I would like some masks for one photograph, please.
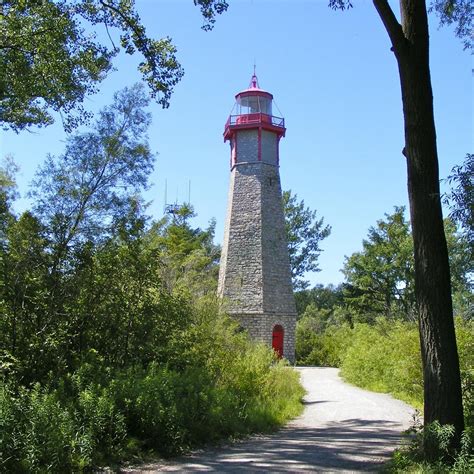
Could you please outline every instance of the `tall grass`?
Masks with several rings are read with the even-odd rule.
[[[244,334],[237,333],[235,324],[227,318],[210,310],[201,312],[181,340],[181,352],[165,364],[151,363],[146,366],[137,366],[112,371],[95,351],[91,351],[79,369],[65,377],[45,385],[25,388],[5,380],[0,382],[0,472],[67,472],[84,470],[104,463],[140,455],[145,452],[166,456],[178,454],[194,446],[226,437],[271,430],[300,413],[304,391],[299,382],[299,374],[276,358],[268,347],[250,342]]]
[[[362,324],[356,325],[352,334],[350,345],[345,354],[341,369],[341,376],[349,382],[370,390],[391,393],[397,398],[404,400],[416,407],[421,408],[423,401],[423,386],[419,338],[417,329],[412,323],[396,322],[390,322],[380,319],[377,324],[373,326]]]
[[[371,390],[389,393],[421,409],[423,402],[423,385],[419,336],[416,324],[403,322],[391,322],[381,319],[375,325],[359,324],[355,326],[343,358],[341,368],[341,376],[351,383]],[[467,425],[473,426],[474,392],[474,322],[456,318],[456,334],[463,389],[463,400]]]

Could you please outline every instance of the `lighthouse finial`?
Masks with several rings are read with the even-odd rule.
[[[256,75],[256,64],[254,59],[253,72],[253,73],[249,87],[254,89],[257,88],[258,90],[259,86],[258,79]]]

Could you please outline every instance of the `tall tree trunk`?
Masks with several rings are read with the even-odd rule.
[[[405,146],[403,152],[407,160],[408,189],[415,256],[415,293],[417,302],[424,380],[424,424],[437,420],[442,424],[452,424],[456,430],[455,446],[459,444],[461,432],[464,428],[460,374],[452,306],[449,261],[441,208],[436,137],[433,109],[433,99],[429,66],[429,39],[427,13],[424,0],[400,0],[402,24],[398,23],[386,0],[373,0],[391,39],[399,70],[405,128]]]

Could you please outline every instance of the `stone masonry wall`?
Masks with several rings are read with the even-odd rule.
[[[261,164],[237,164],[231,174],[230,191],[227,215],[228,219],[226,224],[220,270],[218,294],[223,297],[226,309],[230,312],[254,312],[263,310],[263,293],[261,219],[261,186],[257,168],[260,168]]]
[[[278,165],[278,136],[274,133],[262,129],[261,138],[261,154],[262,162],[274,165]]]
[[[259,313],[250,314],[240,313],[233,313],[232,316],[238,320],[242,328],[248,331],[249,334],[254,340],[262,342],[270,346],[272,345],[272,340],[273,328],[277,325],[281,325],[284,330],[284,342],[283,353],[284,357],[292,363],[295,363],[295,333],[296,315],[271,314]]]
[[[264,294],[263,308],[265,312],[284,314],[296,314],[296,308],[292,289],[290,265],[287,246],[281,187],[278,166],[261,165],[261,184],[262,188],[261,197],[261,225],[264,230],[262,234],[262,255]]]
[[[284,328],[284,355],[290,362],[294,362],[296,310],[292,291],[290,267],[286,239],[279,172],[277,164],[278,148],[278,139],[276,134],[262,130],[262,161],[258,161],[258,130],[243,130],[237,132],[237,163],[231,171],[227,212],[219,278],[218,293],[223,298],[224,308],[232,315],[238,319],[242,327],[248,330],[251,337],[271,345],[273,328],[278,323]]]

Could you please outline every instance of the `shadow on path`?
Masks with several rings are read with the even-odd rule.
[[[190,472],[266,472],[365,471],[377,471],[389,457],[391,452],[400,441],[400,424],[383,420],[350,419],[319,428],[310,428],[289,426],[270,436],[257,437],[222,448],[198,452],[162,465],[144,466],[139,467],[139,472]]]

